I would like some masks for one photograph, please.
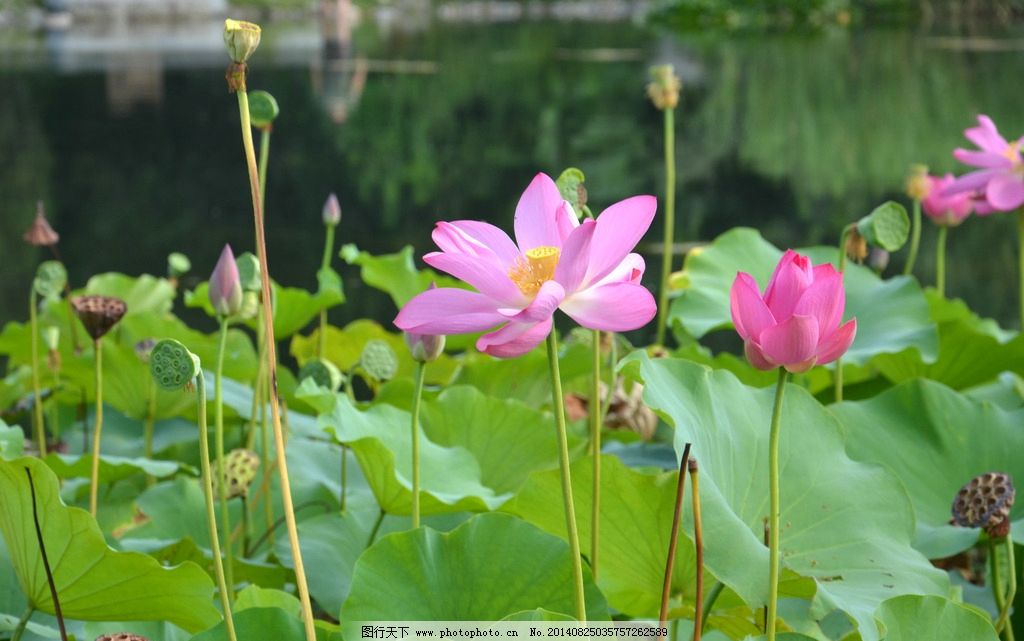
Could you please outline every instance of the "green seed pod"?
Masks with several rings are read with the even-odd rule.
[[[250,320],[256,317],[259,311],[259,295],[255,292],[244,292],[243,294],[242,305],[237,317],[242,320]]]
[[[398,359],[396,354],[388,343],[380,339],[373,339],[366,342],[360,357],[360,364],[365,372],[378,381],[386,381],[394,377],[398,368]]]
[[[150,641],[145,637],[133,633],[125,632],[119,632],[115,633],[105,634],[97,637],[95,641]]]
[[[871,246],[878,247],[890,252],[898,251],[907,241],[910,230],[910,221],[905,208],[901,205],[892,201],[888,201],[875,209],[857,222],[856,228]]]
[[[179,279],[190,271],[191,267],[190,259],[184,254],[177,252],[173,252],[167,256],[167,272],[169,278]]]
[[[329,361],[322,359],[312,359],[304,364],[301,368],[298,375],[298,379],[300,383],[307,378],[312,378],[317,385],[328,389],[334,393],[338,390],[343,380],[343,375],[334,364]]]
[[[279,114],[280,110],[276,99],[268,92],[261,90],[257,90],[248,93],[248,99],[250,114],[250,118],[252,126],[258,129],[270,129],[273,122]]]
[[[66,285],[67,279],[67,273],[63,264],[58,261],[52,260],[48,260],[39,265],[33,282],[33,286],[37,294],[45,298],[58,297]]]
[[[236,263],[243,292],[252,292],[259,293],[261,290],[261,273],[260,264],[258,258],[250,252],[246,252],[236,257]]]
[[[235,449],[225,455],[225,479],[228,500],[239,496],[248,497],[248,491],[260,468],[260,458],[255,452],[245,449]],[[219,477],[214,477],[214,492],[219,493],[218,485],[220,481]]]
[[[193,354],[179,341],[172,339],[163,339],[157,343],[150,354],[150,367],[153,378],[157,385],[166,390],[173,391],[183,389],[199,374],[201,365],[198,357]]]
[[[261,29],[259,25],[249,22],[230,19],[226,19],[224,29],[224,41],[231,60],[236,63],[244,64],[259,46],[261,37]]]

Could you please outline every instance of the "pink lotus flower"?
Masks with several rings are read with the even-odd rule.
[[[845,305],[845,293],[842,274],[828,263],[811,267],[810,259],[788,249],[778,264],[762,297],[755,280],[748,273],[738,272],[730,292],[732,320],[739,335],[744,339],[747,358],[757,369],[768,370],[781,366],[794,373],[804,372],[817,364],[827,364],[842,356],[853,342],[856,331],[856,318],[840,325]]]
[[[243,292],[235,258],[229,245],[225,245],[210,278],[208,293],[210,301],[217,314],[221,316],[233,316],[240,312],[243,301]]]
[[[962,192],[946,196],[945,192],[955,181],[952,174],[947,173],[944,177],[925,176],[928,187],[927,195],[922,202],[924,212],[937,224],[941,226],[956,226],[962,223],[971,213],[974,207],[974,200],[970,193]]]
[[[953,151],[954,157],[961,162],[981,169],[966,174],[956,179],[943,193],[948,196],[965,192],[977,192],[985,199],[976,203],[975,212],[982,215],[998,211],[1010,211],[1024,204],[1024,160],[1021,155],[1020,148],[1024,137],[1011,143],[1004,139],[988,116],[978,115],[979,126],[966,129],[963,134],[981,149],[976,151],[959,148]]]
[[[424,255],[424,262],[473,286],[478,291],[450,288],[431,289],[418,295],[405,305],[394,321],[401,330],[419,334],[447,334],[470,333],[502,326],[478,339],[478,350],[499,357],[513,357],[529,352],[551,332],[553,312],[559,308],[584,327],[610,331],[627,331],[646,325],[657,312],[652,294],[639,283],[645,267],[643,258],[631,251],[650,226],[657,206],[653,196],[636,196],[611,205],[595,220],[579,222],[570,204],[562,198],[552,178],[539,173],[522,195],[516,208],[514,223],[516,243],[495,226],[483,222],[466,220],[439,223],[431,236],[442,251]]]

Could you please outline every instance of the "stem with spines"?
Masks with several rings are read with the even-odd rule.
[[[39,372],[40,368],[38,352],[39,344],[39,332],[37,314],[38,302],[34,283],[30,293],[30,321],[31,343],[31,378],[33,390],[33,409],[32,418],[34,433],[40,457],[45,457],[47,452]]]
[[[277,454],[276,458],[287,532],[293,557],[296,582],[301,604],[306,641],[315,641],[316,637],[313,614],[298,537],[288,473],[285,446],[277,395],[276,349],[271,305],[272,299],[259,181],[252,137],[247,93],[244,89],[244,79],[237,93],[243,146],[249,175],[261,276],[262,309],[266,332],[266,360],[268,368],[270,390],[269,397],[272,423]]]
[[[577,621],[586,621],[586,612],[581,554],[572,492],[564,402],[559,366],[557,339],[553,327],[546,340],[552,388],[552,397],[557,433],[563,500],[573,573],[576,614]]]
[[[772,415],[769,440],[769,476],[770,506],[769,545],[770,580],[766,627],[768,641],[774,641],[776,637],[776,626],[779,576],[780,508],[779,473],[779,442],[782,404],[788,373],[786,369],[780,367]]]
[[[224,425],[223,406],[223,367],[228,331],[228,319],[222,316],[219,320],[219,336],[216,360],[214,396],[215,424],[215,448],[218,497],[221,514],[221,528],[226,538],[225,553],[226,577],[229,601],[234,602],[233,552],[231,540],[231,529],[227,493],[227,486],[225,468]]]
[[[102,339],[98,338],[94,340],[95,366],[95,423],[92,444],[92,458],[90,492],[90,513],[95,518],[97,514],[98,502],[98,482],[100,459],[100,448],[103,419],[102,380]]]
[[[666,207],[664,231],[661,279],[659,292],[658,313],[656,340],[656,345],[664,345],[665,340],[668,309],[668,286],[673,260],[675,212],[675,189],[676,185],[675,164],[674,119],[674,108],[664,108],[664,145],[666,193],[665,203]]]

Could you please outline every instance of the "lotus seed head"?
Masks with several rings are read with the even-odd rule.
[[[150,355],[150,367],[153,378],[159,387],[171,391],[185,389],[192,380],[200,373],[200,362],[198,357],[193,354],[179,341],[172,339],[163,339],[154,346]]]

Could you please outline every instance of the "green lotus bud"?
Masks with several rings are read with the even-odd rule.
[[[340,223],[341,217],[341,211],[339,202],[335,193],[331,192],[326,201],[322,209],[322,218],[325,225],[330,226],[336,226]]]
[[[224,41],[229,55],[233,62],[244,65],[260,45],[261,31],[260,26],[254,23],[230,19],[226,19],[224,29]]]
[[[907,241],[910,230],[910,221],[905,208],[896,202],[888,201],[875,209],[857,222],[856,228],[869,244],[893,252],[899,250]]]
[[[250,120],[253,127],[263,130],[271,128],[273,122],[279,114],[280,110],[276,99],[268,92],[262,90],[259,90],[248,93],[248,99],[250,114]]]
[[[42,329],[41,334],[44,344],[50,352],[57,351],[59,347],[60,330],[59,327],[53,326],[47,326]]]
[[[58,297],[63,290],[67,281],[67,273],[65,268],[60,261],[51,260],[43,262],[39,265],[33,282],[33,286],[37,294],[45,298]]]
[[[71,303],[77,315],[92,339],[98,340],[108,333],[112,327],[118,323],[127,311],[126,303],[119,298],[96,295],[73,297]]]
[[[445,345],[445,335],[427,335],[410,333],[406,333],[405,338],[406,342],[410,349],[413,359],[422,363],[431,362],[435,360],[443,353]]]
[[[587,201],[587,192],[584,186],[585,177],[582,171],[576,168],[567,168],[561,174],[555,182],[563,199],[570,203],[578,217],[584,216],[585,209]]]
[[[162,339],[155,345],[150,355],[150,368],[153,379],[157,385],[166,390],[172,391],[184,389],[199,374],[201,365],[198,357],[193,354],[179,341],[172,339]]]
[[[237,257],[236,261],[238,274],[243,292],[250,292],[259,293],[261,290],[261,273],[260,264],[258,258],[250,252],[246,252]]]
[[[386,381],[394,377],[398,368],[398,359],[396,353],[386,341],[379,339],[370,339],[365,345],[360,357],[360,364],[365,372],[378,381]]]
[[[167,256],[167,269],[168,277],[172,279],[178,279],[185,275],[191,268],[191,263],[188,257],[184,254],[177,252],[173,252]]]
[[[343,375],[334,364],[329,361],[322,359],[312,359],[304,364],[301,368],[298,375],[298,380],[301,382],[308,378],[312,378],[317,385],[328,389],[335,393],[340,387],[343,380]]]
[[[650,74],[652,81],[647,87],[648,96],[652,102],[659,110],[674,109],[678,104],[681,87],[681,80],[675,73],[672,65],[661,65],[650,68]]]
[[[238,313],[238,318],[245,320],[250,320],[256,317],[259,311],[259,294],[255,292],[250,292],[248,291],[243,293],[242,303],[240,311]]]

